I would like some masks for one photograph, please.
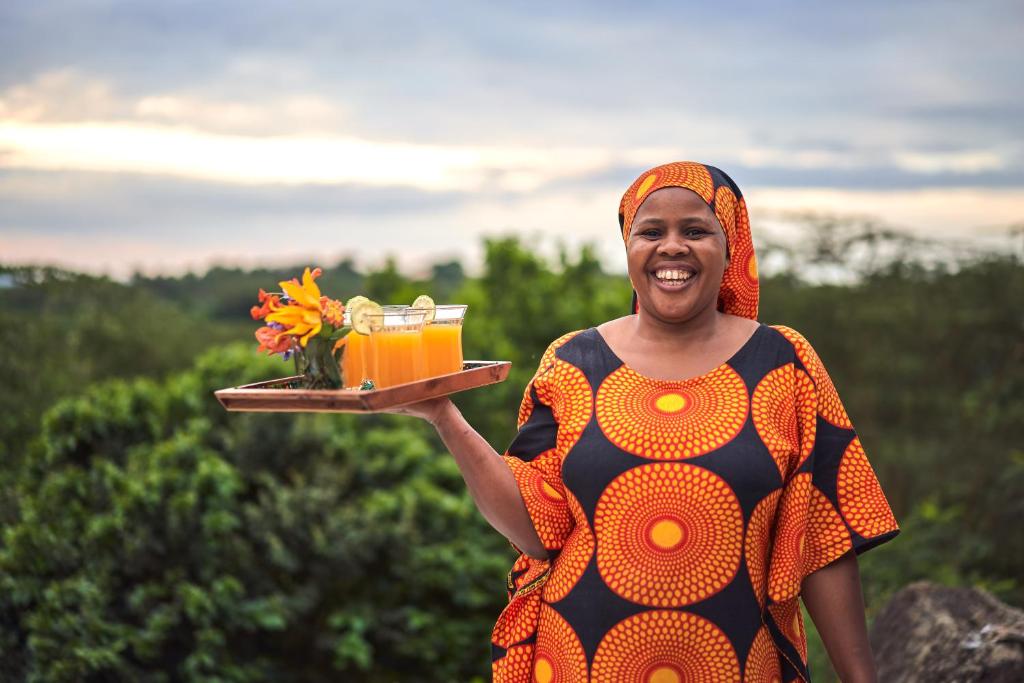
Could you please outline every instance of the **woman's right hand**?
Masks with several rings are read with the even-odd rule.
[[[384,412],[403,415],[408,415],[421,418],[429,422],[436,427],[443,414],[454,405],[447,396],[444,396],[388,409]]]

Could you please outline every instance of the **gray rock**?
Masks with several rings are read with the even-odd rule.
[[[881,683],[1024,683],[1024,611],[1006,605],[983,590],[972,588],[951,588],[925,582],[917,582],[906,587],[895,594],[874,620],[870,633],[871,645],[875,656]]]

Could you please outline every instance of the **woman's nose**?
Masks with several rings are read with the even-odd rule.
[[[661,242],[658,247],[658,253],[665,255],[677,255],[689,253],[690,247],[681,236],[669,233]]]

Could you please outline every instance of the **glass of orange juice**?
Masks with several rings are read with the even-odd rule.
[[[347,387],[359,386],[365,379],[373,379],[373,368],[370,336],[351,331],[346,336],[345,349],[342,360],[343,383]]]
[[[434,319],[425,324],[423,331],[425,366],[424,371],[427,378],[461,371],[464,363],[461,337],[463,321],[468,307],[464,305],[437,305],[435,309]]]
[[[344,387],[358,387],[364,380],[373,379],[374,369],[371,345],[369,335],[356,332],[352,330],[345,337],[345,349],[343,354],[341,368]],[[343,324],[347,326],[351,326],[350,310],[345,310]]]
[[[414,381],[423,377],[423,331],[425,312],[403,307],[386,307],[382,314],[369,316],[371,333],[370,342],[372,361],[375,366],[373,379],[378,389]]]

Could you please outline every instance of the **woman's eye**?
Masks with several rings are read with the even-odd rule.
[[[686,235],[690,237],[700,237],[709,233],[705,230],[697,228],[692,228],[686,231]]]

